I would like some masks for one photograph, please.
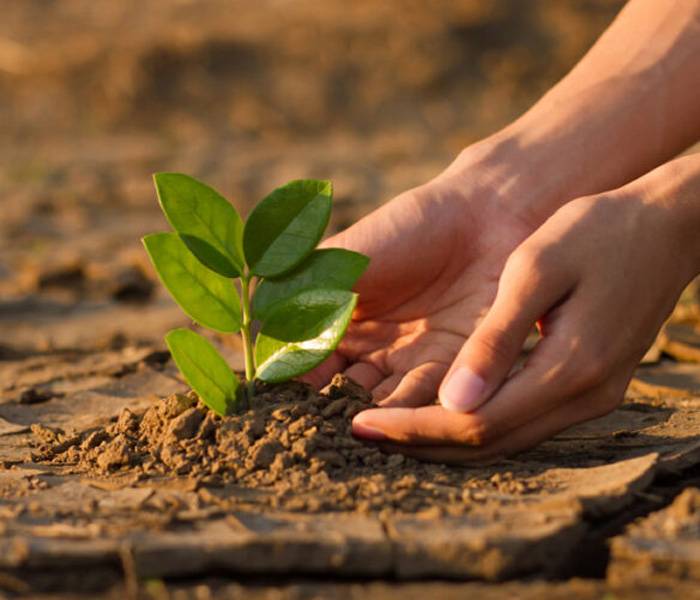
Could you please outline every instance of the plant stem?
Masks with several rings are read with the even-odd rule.
[[[247,388],[247,397],[249,404],[254,395],[254,389],[255,369],[251,329],[250,292],[249,290],[250,276],[245,273],[241,278],[241,290],[242,300],[241,304],[242,310],[242,320],[241,333],[244,347],[245,371]]]

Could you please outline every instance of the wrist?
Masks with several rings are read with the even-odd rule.
[[[537,115],[527,114],[500,131],[464,149],[446,171],[446,176],[464,174],[466,186],[473,176],[495,192],[494,199],[503,204],[503,208],[516,215],[534,228],[540,225],[560,207],[577,197],[604,190],[591,185],[591,177],[582,169],[576,141],[558,134],[559,129],[573,129],[560,117],[544,120]]]
[[[638,186],[648,201],[663,209],[669,214],[677,243],[676,248],[679,262],[685,269],[689,280],[700,274],[700,153],[682,157],[665,164],[629,185]]]
[[[700,153],[674,160],[659,167],[625,187],[633,194],[643,199],[644,203],[653,207],[660,217],[668,223],[669,234],[667,242],[673,249],[678,261],[678,266],[687,283],[700,273]]]
[[[664,81],[659,68],[647,71],[578,76],[573,84],[565,79],[551,90],[526,113],[499,132],[465,149],[447,171],[469,170],[487,178],[487,182],[498,191],[510,208],[536,226],[540,224],[562,205],[576,198],[619,188],[668,160],[688,144],[693,128],[684,136],[670,135],[664,115],[668,110],[659,99],[657,91]]]

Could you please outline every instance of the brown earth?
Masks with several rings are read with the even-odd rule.
[[[211,503],[229,509],[274,509],[305,512],[344,511],[367,513],[373,510],[395,509],[408,512],[429,508],[463,511],[470,506],[462,501],[471,490],[467,486],[458,498],[457,491],[465,482],[464,473],[437,465],[422,464],[399,455],[386,455],[352,437],[350,427],[351,418],[363,409],[372,407],[371,397],[359,386],[338,375],[321,395],[302,383],[291,383],[278,386],[260,386],[251,407],[240,415],[218,417],[200,403],[194,393],[170,395],[138,415],[125,407],[115,422],[105,427],[92,428],[77,435],[40,425],[32,425],[36,448],[32,455],[33,462],[67,466],[61,473],[78,473],[97,478],[106,478],[113,473],[137,482],[156,480],[160,485],[185,475],[191,482],[192,488],[236,486],[252,491],[254,500],[217,493],[199,494]]]
[[[612,544],[612,559],[609,569],[609,579],[617,584],[623,586],[632,581],[644,581],[653,582],[657,585],[668,585],[680,579],[697,584],[700,580],[700,489],[689,487],[677,496],[671,505],[629,526],[624,534],[613,539]]]
[[[194,403],[163,346],[163,333],[187,322],[157,282],[138,242],[139,235],[165,228],[149,180],[155,170],[181,170],[212,182],[243,211],[272,187],[296,176],[333,178],[337,192],[332,229],[345,227],[386,199],[437,174],[462,147],[514,118],[573,65],[622,5],[621,0],[386,2],[228,1],[9,0],[0,19],[0,517],[0,597],[72,591],[82,597],[381,598],[404,597],[633,598],[696,595],[696,492],[679,493],[700,483],[700,292],[691,287],[637,373],[624,404],[610,416],[574,428],[524,455],[486,465],[459,467],[421,464],[357,442],[348,434],[348,419],[369,400],[362,391],[341,380],[320,395],[298,384],[263,391],[256,411],[221,421]],[[234,366],[240,368],[240,348],[235,340],[211,336]]]
[[[243,414],[222,419],[203,410],[181,382],[167,353],[129,347],[122,350],[84,355],[32,357],[5,361],[6,372],[19,373],[19,386],[6,385],[0,410],[0,581],[6,590],[65,588],[97,591],[124,581],[132,592],[141,581],[179,577],[199,578],[218,573],[248,577],[335,576],[407,580],[423,577],[498,580],[529,576],[603,575],[607,562],[604,542],[634,517],[663,506],[700,473],[700,396],[691,391],[700,379],[699,366],[665,360],[640,370],[625,404],[609,416],[572,429],[527,454],[490,464],[467,467],[422,464],[360,444],[349,435],[349,418],[370,401],[361,389],[340,377],[320,395],[300,383],[261,389],[257,406]],[[631,595],[640,582],[580,583],[592,595],[607,587]],[[689,390],[678,387],[668,394],[667,377],[683,366]],[[656,589],[684,589],[685,576],[671,582],[651,580]],[[219,581],[206,584],[226,595],[247,590]],[[308,589],[349,595],[361,587],[324,588],[311,583]],[[280,584],[289,598],[302,593],[296,583]],[[371,592],[382,598],[393,588],[373,587]]]

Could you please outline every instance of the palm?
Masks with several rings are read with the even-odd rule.
[[[385,405],[419,405],[433,400],[441,380],[458,351],[494,298],[500,273],[507,256],[532,230],[506,211],[493,190],[473,187],[465,194],[454,190],[466,189],[467,183],[442,177],[425,186],[402,195],[327,242],[327,246],[339,246],[367,253],[372,260],[369,270],[359,283],[360,301],[355,318],[336,354],[312,375],[311,380],[321,384],[335,371],[345,369],[347,374],[372,391],[375,399]]]

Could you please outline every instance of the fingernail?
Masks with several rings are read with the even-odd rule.
[[[375,441],[379,441],[388,439],[385,433],[379,429],[361,422],[358,415],[352,422],[352,434],[357,437]]]
[[[476,409],[482,402],[482,397],[486,384],[484,380],[469,369],[465,367],[459,367],[451,374],[446,382],[441,388],[439,394],[440,401],[443,407],[454,412],[464,413]]]

